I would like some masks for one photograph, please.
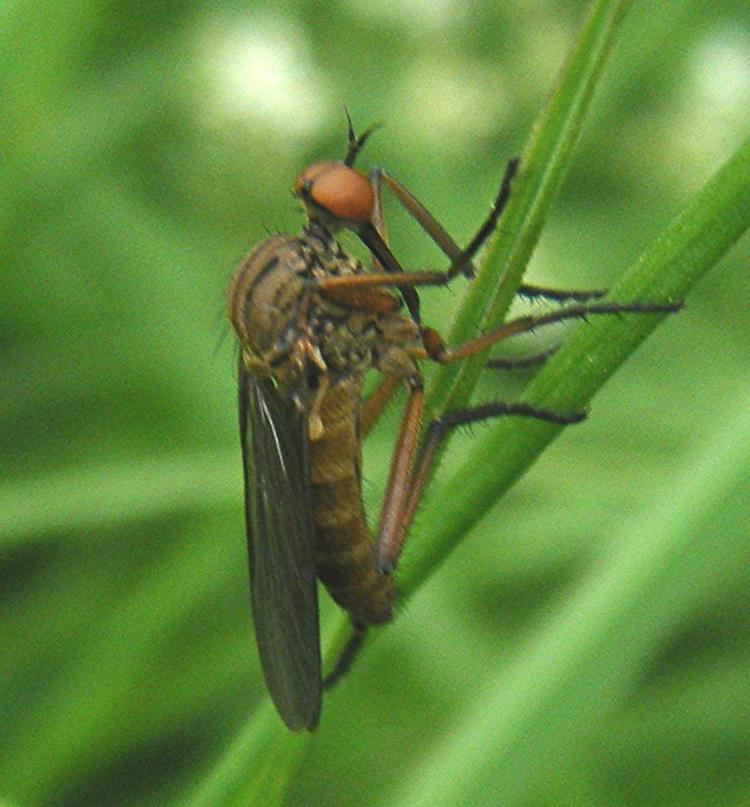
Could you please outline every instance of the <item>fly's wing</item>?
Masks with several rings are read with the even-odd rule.
[[[245,484],[246,519],[253,615],[258,648],[265,679],[273,701],[285,724],[292,730],[315,728],[319,718],[322,692],[314,532],[309,486],[306,419],[293,401],[282,398],[270,380],[255,378],[246,371],[240,358],[239,383],[239,410]]]

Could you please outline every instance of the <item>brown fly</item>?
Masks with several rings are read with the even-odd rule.
[[[518,403],[494,402],[446,414],[422,430],[423,384],[418,361],[452,362],[476,353],[511,336],[544,324],[590,314],[669,312],[679,307],[673,304],[615,303],[595,301],[602,292],[568,293],[522,286],[521,293],[573,303],[540,317],[511,320],[498,329],[456,347],[447,348],[436,331],[421,324],[416,286],[443,285],[459,274],[473,275],[472,259],[494,229],[508,197],[517,161],[510,162],[490,213],[466,248],[461,250],[423,205],[401,184],[378,168],[365,177],[352,166],[371,130],[356,138],[350,122],[348,151],[344,162],[321,162],[304,170],[293,187],[309,217],[300,235],[276,235],[254,248],[238,267],[228,291],[228,316],[239,341],[239,414],[245,485],[245,505],[254,627],[265,680],[279,714],[290,729],[314,729],[320,717],[322,688],[331,684],[348,668],[367,627],[391,620],[394,602],[393,573],[441,439],[454,427],[509,414],[562,424],[581,421],[583,413],[563,414]],[[399,385],[405,385],[408,396],[395,446],[376,536],[368,528],[361,495],[361,443]],[[386,242],[379,193],[384,183],[452,262],[445,272],[405,272]],[[321,671],[317,579],[351,618],[355,634],[325,683]],[[356,232],[375,258],[370,270],[341,250],[334,235],[344,227]],[[362,397],[363,375],[370,368],[382,373],[382,382],[366,401]],[[410,316],[401,312],[402,297]]]

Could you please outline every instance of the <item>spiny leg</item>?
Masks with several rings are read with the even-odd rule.
[[[484,365],[486,369],[505,370],[513,370],[524,369],[541,365],[549,358],[556,353],[559,348],[557,345],[535,354],[517,357],[496,357],[489,359]]]
[[[409,472],[406,483],[394,488],[384,502],[377,548],[377,560],[380,570],[386,574],[393,571],[400,555],[426,483],[439,446],[448,432],[456,427],[503,416],[514,416],[530,418],[559,425],[567,425],[581,422],[587,415],[583,412],[561,413],[520,402],[508,402],[496,401],[446,414],[429,425],[415,461],[412,466],[413,454],[408,458]],[[407,407],[401,434],[410,428],[418,431],[419,425],[414,415],[410,415]],[[399,436],[400,453],[409,453],[410,447]],[[421,415],[421,397],[419,402]],[[408,461],[404,458],[403,465]]]
[[[430,358],[442,363],[472,355],[518,333],[527,332],[546,325],[570,319],[585,318],[590,315],[648,314],[675,313],[683,307],[683,301],[656,303],[635,301],[622,303],[612,301],[592,302],[579,302],[542,315],[521,317],[507,322],[498,328],[474,339],[449,349],[445,348],[440,337],[433,328],[420,327],[424,347],[423,351],[413,352],[414,358]],[[447,272],[426,271],[397,274],[379,273],[333,276],[319,280],[318,287],[323,294],[340,301],[346,301],[349,294],[353,295],[354,290],[386,286],[402,289],[406,300],[406,291],[414,291],[412,287],[445,285],[451,278]],[[597,299],[599,291],[591,292],[573,292],[578,295],[592,294]],[[411,311],[415,322],[419,325],[419,320]]]
[[[434,217],[404,185],[378,167],[370,171],[369,176],[376,198],[376,211],[373,221],[366,224],[359,235],[386,271],[395,271],[391,261],[384,261],[379,253],[383,251],[383,245],[387,244],[380,202],[382,182],[385,182],[410,215],[418,222],[429,236],[452,261],[448,274],[451,278],[460,272],[470,277],[475,273],[470,262],[495,228],[510,195],[510,186],[519,166],[519,158],[514,158],[508,161],[498,194],[487,217],[467,246],[462,250]],[[371,135],[381,124],[374,124],[359,136],[355,132],[349,111],[346,107],[348,148],[343,164],[352,167],[359,153]]]
[[[579,422],[586,416],[582,413],[563,414],[521,403],[496,402],[446,415],[429,427],[423,446],[417,450],[423,407],[424,394],[420,377],[416,375],[406,381],[411,389],[403,414],[399,433],[396,441],[382,508],[376,548],[376,559],[381,572],[386,574],[392,571],[399,557],[438,446],[445,432],[455,426],[504,415],[529,417],[553,423],[564,424]]]
[[[442,441],[452,429],[463,425],[467,425],[502,416],[519,416],[563,426],[579,423],[587,417],[585,412],[562,413],[540,408],[521,402],[507,402],[497,401],[449,413],[431,422],[426,432],[415,467],[408,501],[404,514],[404,520],[407,525],[412,522],[438,449]],[[397,555],[392,562],[397,560]]]
[[[608,289],[576,290],[564,290],[538,286],[529,284],[522,284],[518,289],[517,295],[529,299],[538,299],[540,298],[557,302],[586,302],[597,299],[601,299],[608,293]]]
[[[451,348],[444,347],[437,332],[432,329],[424,328],[425,355],[418,354],[416,358],[430,358],[441,363],[446,363],[470,356],[517,334],[531,331],[539,327],[571,319],[584,319],[590,315],[656,314],[677,312],[682,306],[682,302],[652,303],[630,302],[631,303],[602,302],[587,304],[581,303],[537,316],[526,316],[511,320],[495,330]]]
[[[572,302],[582,303],[600,299],[608,293],[608,289],[573,290],[569,289],[563,290],[526,284],[522,284],[517,291],[518,296],[532,300],[543,299],[559,303]],[[534,354],[518,357],[493,357],[484,364],[487,369],[500,370],[513,370],[524,369],[540,365],[557,352],[560,346],[556,345],[552,347]]]

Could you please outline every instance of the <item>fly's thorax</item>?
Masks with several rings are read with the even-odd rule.
[[[413,351],[421,346],[418,327],[411,319],[395,313],[374,313],[342,308],[323,301],[320,305],[311,307],[310,321],[311,329],[323,360],[329,372],[336,378],[363,373],[368,369],[375,368],[387,374],[406,377],[416,373],[415,363],[412,357]]]
[[[381,345],[375,365],[379,371],[385,374],[405,378],[419,376],[419,371],[414,356],[421,352],[422,345],[419,327],[412,319],[394,314],[384,317],[380,324],[381,340]]]
[[[382,337],[379,326],[379,317],[374,314],[361,312],[330,303],[323,298],[317,300],[317,305],[311,306],[308,322],[312,336],[328,371],[337,377],[354,373],[362,373],[374,365]]]
[[[419,330],[415,323],[397,312],[366,311],[333,302],[317,291],[312,297],[308,314],[309,330],[328,370],[337,378],[364,372],[373,367],[397,374],[409,375],[413,371],[414,363],[404,352],[407,347],[420,346]],[[304,230],[307,246],[314,245],[317,261],[315,273],[318,277],[349,275],[367,273],[361,263],[343,252],[337,242],[324,227],[313,222]]]
[[[326,277],[359,274],[365,271],[359,261],[346,255],[331,234],[319,224],[311,223],[300,236],[280,235],[270,238],[253,249],[238,267],[228,292],[227,303],[230,322],[239,339],[245,365],[254,374],[273,378],[293,394],[311,383],[311,374],[329,373],[334,379],[361,373],[372,367],[397,375],[410,375],[414,366],[407,349],[419,342],[418,326],[397,312],[365,311],[328,299],[316,284]]]

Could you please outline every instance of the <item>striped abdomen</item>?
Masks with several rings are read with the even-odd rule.
[[[317,552],[317,573],[334,600],[357,621],[370,624],[388,621],[392,615],[394,592],[392,578],[377,571],[372,536],[366,523],[361,494],[361,447],[358,422],[362,380],[355,375],[332,385],[326,394],[320,410],[323,426],[322,438],[310,442],[310,469]]]

